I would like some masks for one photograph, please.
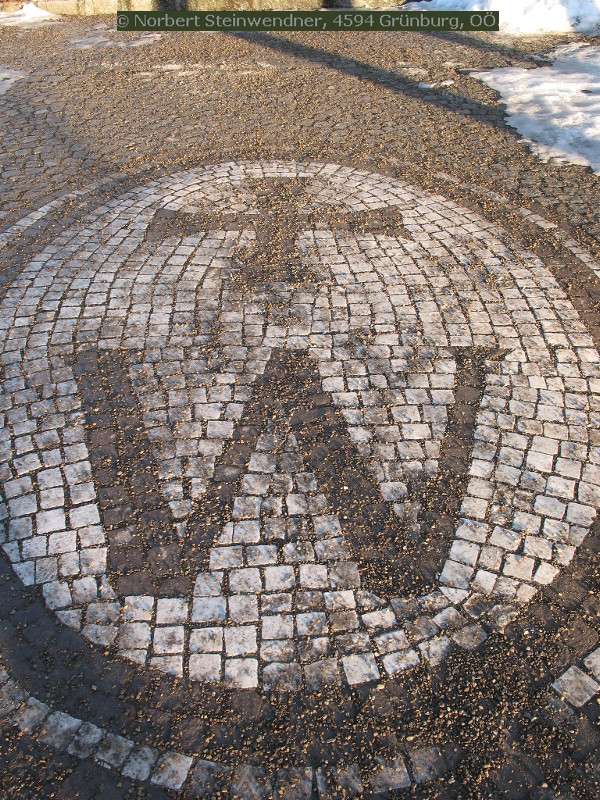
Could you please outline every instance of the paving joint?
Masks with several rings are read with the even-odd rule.
[[[10,200],[2,235],[2,429],[0,477],[5,495],[0,627],[4,666],[0,715],[16,762],[7,776],[57,774],[72,796],[202,796],[259,797],[416,796],[558,797],[566,788],[593,798],[597,772],[581,770],[581,758],[597,761],[598,623],[596,556],[598,545],[598,268],[591,229],[583,246],[576,225],[533,207],[519,209],[499,181],[477,182],[473,170],[451,167],[440,155],[426,172],[396,149],[382,157],[373,145],[360,155],[346,126],[348,146],[339,160],[311,140],[307,158],[289,142],[203,144],[202,153],[192,153],[181,122],[177,153],[77,187],[13,192],[10,170],[3,174]],[[405,104],[419,103],[410,73],[378,89],[390,66],[357,50],[350,59],[368,81],[347,73],[350,50],[318,56],[313,42],[221,37],[249,63],[268,47],[278,63],[222,82],[255,81],[295,63],[295,75],[319,77],[336,58],[338,80],[382,104],[406,86]],[[70,42],[65,63],[117,69],[114,55],[128,64],[133,47],[112,45],[111,35],[80,21],[54,27],[50,36]],[[491,124],[499,115],[483,91],[459,104],[459,116],[485,129],[509,161],[525,151]],[[178,45],[157,40],[136,49],[141,71],[151,67],[151,47],[171,66]],[[6,107],[25,125],[19,97],[39,103],[25,77],[6,93]],[[446,123],[454,118],[445,93],[419,106]],[[162,109],[158,96],[185,68],[171,69],[143,96]],[[36,773],[20,760],[33,753],[54,753]],[[562,167],[591,198],[594,191],[589,175]],[[534,732],[549,739],[546,748],[532,748]],[[557,175],[558,168],[546,164],[535,175]],[[197,64],[189,86],[201,84]],[[32,210],[18,222],[18,205]],[[56,152],[79,152],[70,142]]]

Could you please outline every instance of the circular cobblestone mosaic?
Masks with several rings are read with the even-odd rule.
[[[598,353],[570,301],[537,256],[508,247],[499,228],[457,205],[390,178],[329,164],[233,162],[172,175],[108,202],[34,258],[7,292],[0,314],[4,395],[0,476],[6,501],[4,551],[24,585],[41,585],[46,603],[64,623],[104,648],[134,662],[195,681],[238,689],[319,692],[328,688],[388,680],[420,664],[439,664],[453,647],[478,648],[491,627],[502,629],[570,562],[592,523],[600,500],[600,452],[588,446],[588,428],[597,425]]]

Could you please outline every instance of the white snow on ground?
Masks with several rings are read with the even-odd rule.
[[[19,11],[10,13],[8,12],[0,12],[0,27],[15,27],[32,28],[51,23],[61,21],[58,16],[38,8],[32,3],[26,3]]]
[[[126,39],[113,38],[113,36],[118,34],[116,27],[109,27],[104,24],[96,25],[85,37],[70,40],[73,49],[86,49],[110,47],[137,47],[150,44],[161,39],[163,35],[162,33],[152,33],[142,34],[137,38],[132,40]]]
[[[25,73],[19,71],[1,68],[0,69],[0,96],[4,95],[12,86],[17,80],[27,77]]]
[[[402,10],[415,10],[438,11],[445,10],[468,11],[500,11],[500,32],[511,34],[524,34],[558,32],[576,32],[587,35],[600,35],[600,0],[422,0],[402,5]]]
[[[552,158],[576,164],[588,165],[600,175],[600,47],[578,42],[558,47],[546,57],[554,64],[533,69],[503,68],[481,73],[470,73],[500,93],[507,107],[507,123],[517,129],[518,133],[530,142],[531,149],[546,162]]]
[[[184,79],[200,75],[205,76],[211,74],[218,81],[220,75],[232,73],[236,76],[255,75],[265,75],[268,71],[277,69],[274,64],[260,60],[247,60],[243,59],[232,63],[215,64],[211,63],[194,63],[190,64],[172,63],[157,65],[154,70],[135,73],[135,76],[144,81],[151,81],[160,76],[168,76],[175,80]],[[196,87],[189,85],[187,91],[197,91]]]

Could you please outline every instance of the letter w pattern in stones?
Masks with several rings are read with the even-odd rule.
[[[223,680],[235,686],[311,687],[338,680],[359,682],[397,673],[423,660],[435,663],[453,646],[475,646],[486,634],[473,619],[501,627],[570,561],[597,513],[600,473],[588,444],[599,358],[574,309],[543,265],[531,253],[509,250],[492,225],[442,198],[429,196],[399,181],[326,164],[231,164],[183,173],[126,194],[61,235],[10,285],[0,315],[3,346],[5,432],[1,473],[7,505],[6,553],[24,583],[41,585],[47,602],[65,623],[136,661],[191,678]],[[288,412],[261,421],[257,393],[282,352],[303,354],[319,374],[320,390],[308,411],[321,427],[309,449]],[[370,553],[381,547],[400,566],[407,551],[423,552],[425,593],[372,596],[359,587],[356,564],[368,578]],[[469,463],[458,488],[460,509],[444,499],[439,477],[453,460],[447,432],[473,427],[473,449],[456,453]],[[346,439],[361,459],[373,528],[363,555],[352,526],[366,509],[354,506],[344,475],[358,477]],[[82,367],[92,349],[111,354],[120,368],[94,385]],[[118,466],[151,448],[154,457],[141,473]],[[274,465],[273,473],[254,469],[261,459]],[[275,558],[277,563],[252,563],[253,558]]]

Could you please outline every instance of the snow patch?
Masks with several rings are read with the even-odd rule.
[[[27,76],[22,72],[14,70],[0,68],[0,96],[4,95],[12,86],[17,81]]]
[[[472,76],[478,78],[500,93],[507,107],[507,123],[529,142],[531,149],[546,162],[552,158],[571,163],[589,166],[600,175],[600,46],[576,43],[558,47],[546,57],[553,65],[530,69],[512,68],[495,69],[489,72],[471,72]]]
[[[13,27],[34,28],[48,23],[52,23],[60,21],[60,17],[51,13],[38,8],[32,3],[27,3],[18,12],[0,12],[0,27]]]
[[[70,40],[73,49],[78,50],[84,50],[96,48],[115,47],[121,48],[138,47],[150,44],[161,39],[164,34],[156,33],[141,34],[138,38],[131,40],[120,38],[112,38],[118,33],[116,27],[109,27],[102,24],[94,27],[85,37]]]
[[[559,32],[575,32],[587,35],[600,35],[600,0],[421,0],[402,6],[402,11],[407,10],[440,11],[444,10],[461,11],[500,11],[500,32],[511,34],[529,34]]]
[[[237,76],[264,75],[267,71],[276,69],[275,65],[262,61],[239,60],[234,63],[215,64],[211,63],[195,63],[191,64],[171,63],[158,65],[151,71],[145,71],[134,74],[143,81],[153,80],[157,77],[170,77],[174,79],[187,78],[200,75],[204,76],[208,73],[214,73],[217,78],[219,72],[232,73]]]

